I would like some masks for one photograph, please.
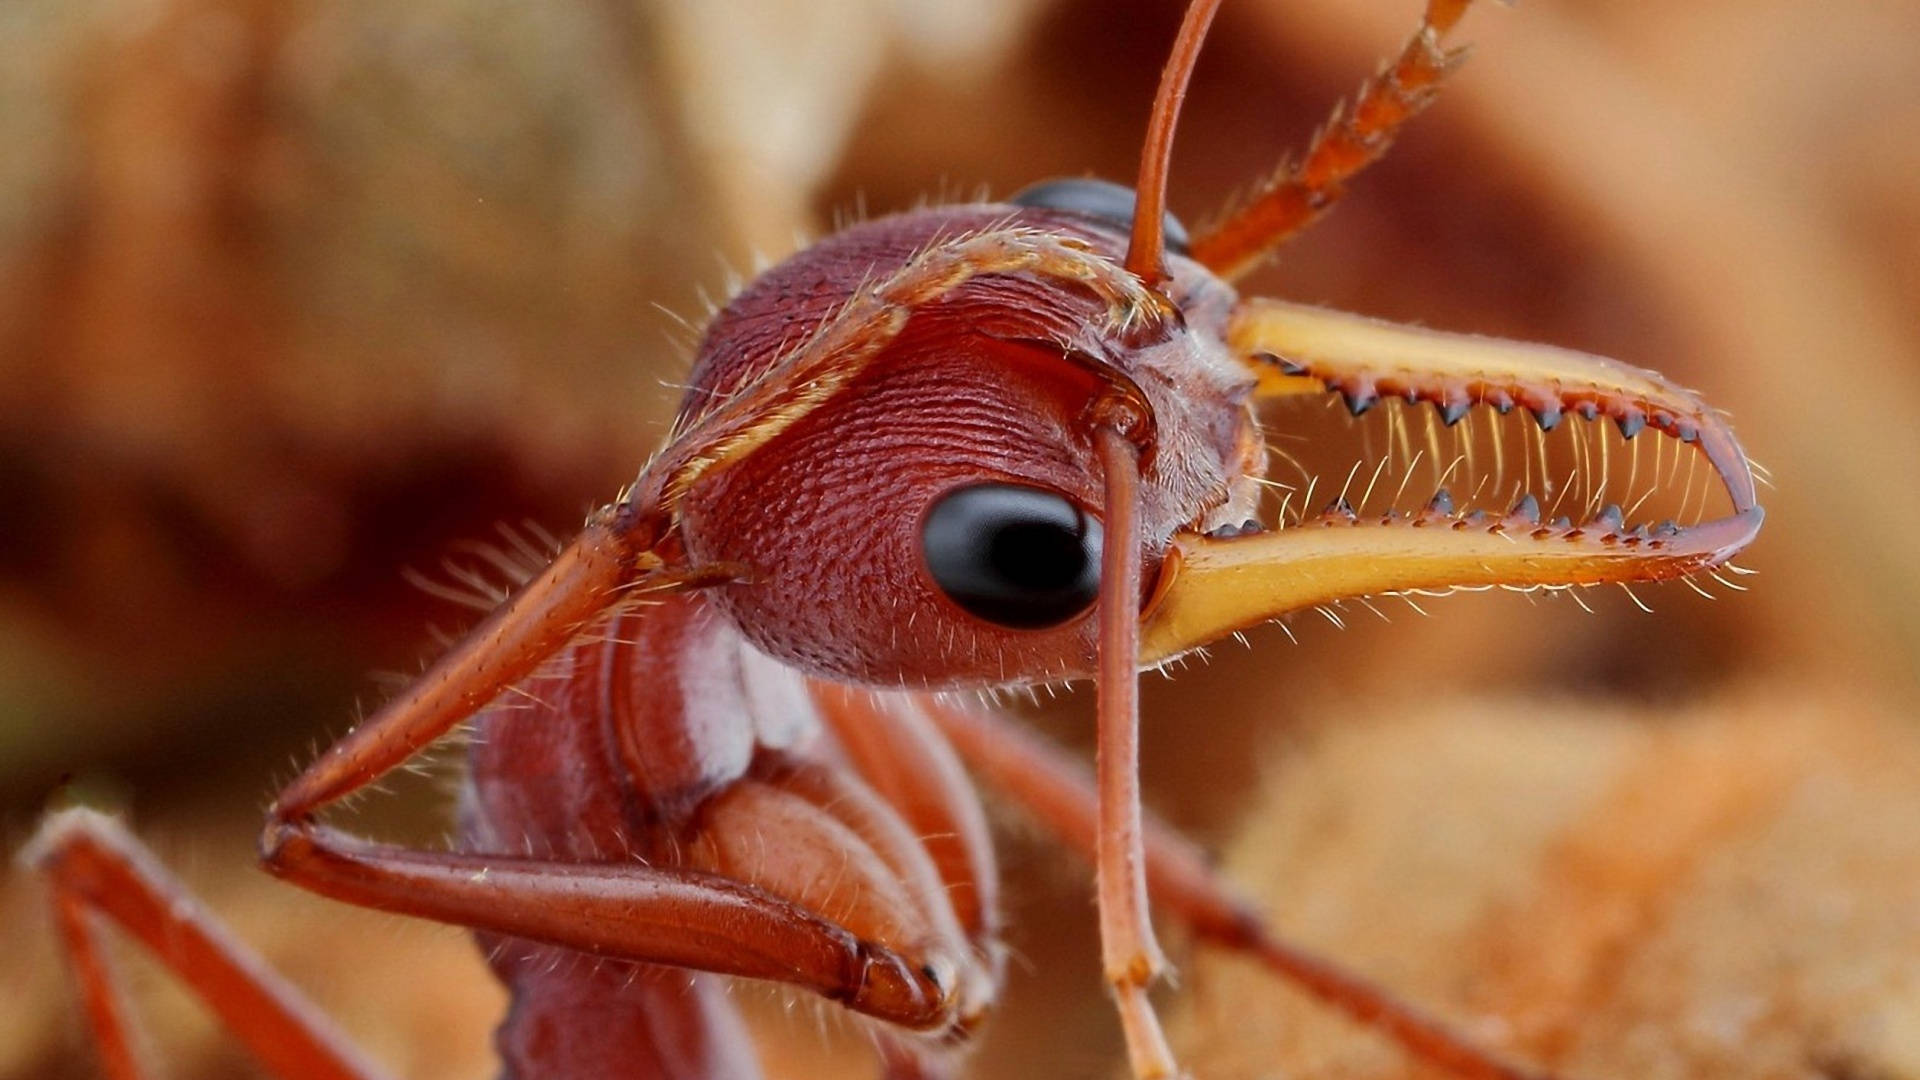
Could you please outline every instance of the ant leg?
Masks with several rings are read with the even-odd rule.
[[[1471,5],[1471,0],[1429,0],[1421,24],[1397,58],[1365,82],[1351,109],[1337,108],[1325,126],[1316,133],[1303,160],[1283,166],[1255,196],[1191,240],[1191,257],[1226,279],[1235,279],[1257,267],[1269,254],[1318,217],[1339,198],[1349,180],[1385,153],[1400,127],[1431,103],[1443,78],[1453,69],[1460,54],[1441,51],[1439,42]]]
[[[976,949],[947,895],[946,884],[913,824],[866,784],[837,765],[778,752],[762,752],[746,778],[711,798],[697,813],[685,858],[690,866],[749,883],[789,899],[864,938],[910,959],[913,970],[943,990],[941,1034],[950,1043],[971,1034],[998,993],[998,968]],[[769,852],[769,839],[782,842],[777,852]]]
[[[309,822],[272,822],[263,838],[263,860],[269,871],[311,891],[356,904],[603,957],[777,981],[802,988],[899,1027],[953,1037],[965,1035],[993,997],[993,983],[960,930],[931,861],[901,818],[860,782],[826,765],[768,752],[742,778],[704,801],[678,834],[676,863],[586,862],[483,853],[426,851],[380,844]]]
[[[272,1074],[287,1080],[372,1080],[387,1075],[363,1057],[324,1015],[205,912],[135,839],[111,819],[90,810],[69,810],[48,816],[23,858],[50,883],[57,925],[80,987],[84,1007],[107,1073],[116,1080],[133,1080],[150,1075],[140,1049],[140,1036],[103,950],[102,915],[130,933],[201,997],[226,1026]]]
[[[1366,979],[1272,936],[1255,907],[1214,871],[1198,847],[1150,815],[1145,822],[1146,868],[1150,897],[1211,944],[1251,955],[1270,970],[1357,1021],[1391,1037],[1411,1055],[1468,1080],[1552,1080],[1549,1073],[1505,1062],[1419,1009]],[[1094,787],[1083,765],[1024,727],[984,711],[960,709],[926,696],[924,708],[959,753],[987,782],[1017,800],[1041,825],[1083,856],[1093,856],[1098,828]]]
[[[868,1015],[911,1029],[937,1029],[949,1024],[953,1008],[952,972],[910,958],[755,885],[701,870],[653,867],[638,862],[582,863],[501,855],[426,851],[373,843],[327,827],[288,823],[268,831],[261,856],[270,872],[311,891],[354,904],[611,958],[777,981],[810,990]],[[769,832],[762,840],[789,840]]]
[[[810,690],[841,750],[867,785],[898,813],[932,860],[960,926],[991,965],[997,983],[1003,957],[999,953],[998,875],[988,824],[976,790],[950,744],[919,708],[897,694],[879,694],[839,684],[815,682]]]
[[[933,863],[945,898],[996,990],[1000,984],[1005,956],[1000,944],[998,881],[989,828],[977,791],[949,742],[911,700],[834,683],[814,682],[809,689],[839,749],[865,783],[899,815]],[[950,1080],[957,1077],[961,1059],[947,1047],[899,1039],[882,1033],[880,1048],[885,1080]]]

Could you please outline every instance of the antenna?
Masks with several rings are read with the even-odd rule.
[[[1171,53],[1161,77],[1149,119],[1136,186],[1134,213],[1125,268],[1149,285],[1157,285],[1168,278],[1165,270],[1163,217],[1174,130],[1197,57],[1221,0],[1194,0],[1187,9]]]

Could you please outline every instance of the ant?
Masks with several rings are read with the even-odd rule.
[[[1719,413],[1657,374],[1579,352],[1418,329],[1236,292],[1229,284],[1320,214],[1431,98],[1457,57],[1439,47],[1471,0],[1430,0],[1418,31],[1292,166],[1216,225],[1190,234],[1164,210],[1175,119],[1218,0],[1191,0],[1152,107],[1136,186],[1053,180],[998,203],[936,207],[856,224],[777,265],[734,297],[708,326],[672,436],[634,482],[427,671],[278,793],[259,841],[265,868],[298,886],[350,903],[472,928],[514,1001],[495,1038],[508,1076],[739,1078],[761,1073],[722,976],[764,979],[811,991],[869,1018],[885,1077],[954,1077],[1003,980],[996,866],[971,772],[1094,861],[1103,967],[1137,1079],[1178,1073],[1146,992],[1166,966],[1149,922],[1149,902],[1214,945],[1243,952],[1456,1076],[1508,1080],[1545,1075],[1501,1060],[1376,987],[1276,939],[1191,845],[1143,816],[1137,783],[1138,672],[1229,633],[1343,598],[1479,587],[1554,588],[1673,579],[1713,570],[1751,541],[1763,520],[1746,457]],[[108,1074],[147,1075],[100,945],[104,918],[131,932],[193,988],[273,1074],[292,1080],[384,1075],[186,896],[128,834],[98,814],[51,815],[33,849]],[[1538,428],[1512,508],[1490,512],[1439,488],[1419,509],[1376,511],[1344,490],[1321,513],[1259,523],[1269,449],[1257,410],[1298,397],[1344,404],[1351,413],[1423,414],[1437,483],[1473,454],[1469,414],[1492,426],[1516,408]],[[1545,434],[1576,418],[1635,446],[1665,438],[1689,461],[1710,465],[1728,510],[1636,527],[1588,481],[1580,521],[1552,514]],[[323,823],[320,815],[463,723],[475,730],[452,851],[375,843]],[[1092,677],[1098,685],[1095,773],[974,700],[976,691]],[[1443,472],[1440,439],[1464,446]]]

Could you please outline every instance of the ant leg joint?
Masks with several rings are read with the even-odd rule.
[[[92,872],[94,860],[73,858],[83,849],[89,847],[117,850],[128,845],[116,842],[123,834],[123,829],[113,817],[91,808],[73,807],[53,812],[45,816],[33,837],[16,855],[16,862],[22,869],[39,873],[59,883],[61,888],[86,896],[92,896],[98,889],[97,874]]]
[[[104,818],[98,812],[82,808],[68,808],[45,815],[32,837],[16,855],[17,865],[24,870],[45,871],[51,869],[75,841],[76,834],[87,831],[92,824],[90,818]]]
[[[271,814],[263,825],[258,841],[258,857],[263,868],[277,876],[284,876],[289,863],[300,856],[311,852],[312,840],[304,827],[276,814]]]
[[[368,1060],[327,1018],[212,917],[116,819],[96,811],[76,808],[50,814],[19,858],[49,882],[55,918],[105,1072],[116,1077],[149,1077],[144,1039],[104,946],[109,925],[127,933],[200,997],[270,1074],[288,1080],[378,1080],[388,1075]]]

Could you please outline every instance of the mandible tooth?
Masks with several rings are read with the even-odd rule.
[[[1460,399],[1452,399],[1440,404],[1439,409],[1440,418],[1445,426],[1451,427],[1458,423],[1467,413],[1471,406],[1470,402]]]
[[[1616,422],[1623,439],[1631,440],[1646,427],[1647,420],[1645,414],[1636,410],[1628,412],[1617,418]]]
[[[1592,520],[1590,524],[1607,526],[1610,530],[1617,533],[1624,528],[1623,510],[1618,503],[1607,503]]]
[[[1534,418],[1543,432],[1549,432],[1555,429],[1561,422],[1563,418],[1563,410],[1557,405],[1548,405],[1534,412]]]
[[[1552,519],[1548,527],[1560,531],[1565,531],[1571,529],[1572,525],[1570,517],[1563,514]]]
[[[1341,392],[1348,409],[1355,418],[1361,416],[1377,404],[1379,394],[1370,387],[1364,386],[1357,386],[1349,388],[1344,388]]]
[[[1674,519],[1669,518],[1662,521],[1653,528],[1652,535],[1664,538],[1680,535],[1681,528]]]
[[[1452,515],[1455,509],[1455,505],[1450,493],[1445,487],[1440,487],[1434,494],[1427,505],[1427,509],[1441,515]]]
[[[1514,506],[1511,511],[1511,516],[1519,517],[1537,525],[1541,519],[1541,510],[1538,500],[1532,493],[1524,495]]]
[[[1343,496],[1329,503],[1322,513],[1322,517],[1329,518],[1340,517],[1350,520],[1357,520],[1357,514],[1348,500]]]
[[[1599,410],[1597,404],[1590,400],[1579,402],[1575,407],[1576,414],[1586,421],[1593,421],[1597,417]]]

